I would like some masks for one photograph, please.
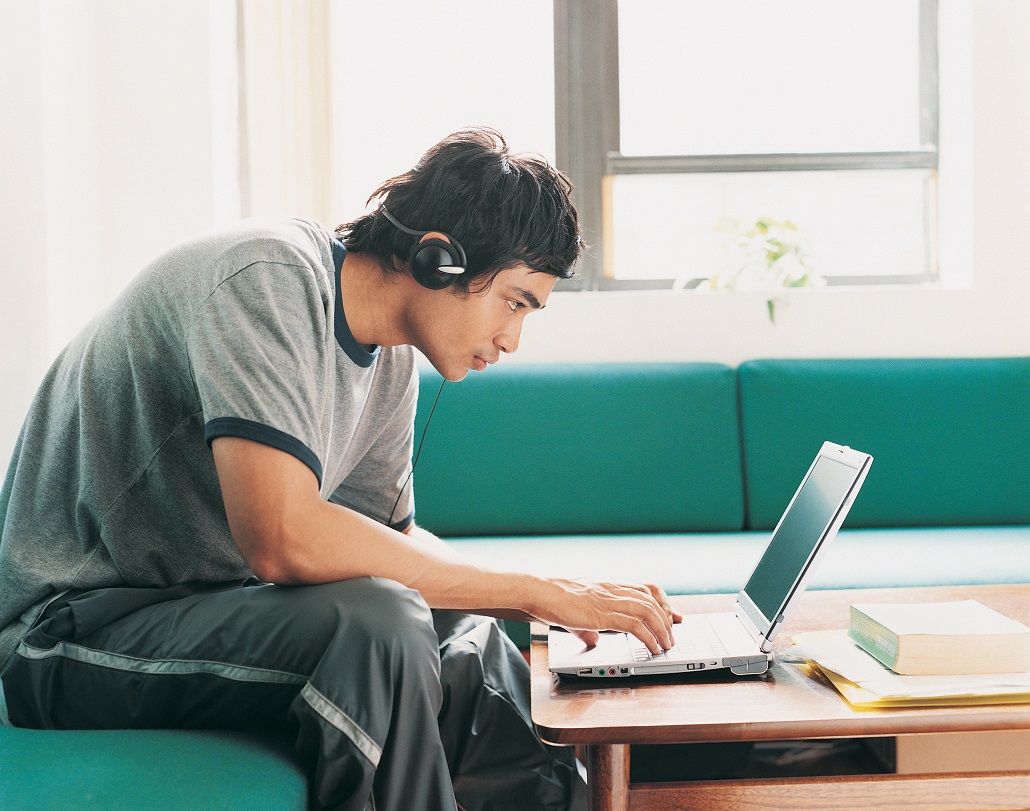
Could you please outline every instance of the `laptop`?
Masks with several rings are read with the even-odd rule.
[[[548,668],[557,675],[587,678],[627,677],[726,669],[737,675],[764,673],[769,668],[773,640],[805,587],[829,541],[837,533],[867,475],[872,459],[871,455],[825,441],[771,535],[765,551],[744,588],[738,593],[734,612],[688,615],[673,627],[676,644],[671,650],[653,656],[638,639],[627,633],[602,632],[597,646],[588,648],[577,636],[554,626],[548,632]]]

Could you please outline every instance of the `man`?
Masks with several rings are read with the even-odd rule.
[[[433,146],[416,168],[377,189],[371,212],[331,233],[308,220],[252,221],[181,244],[151,264],[112,306],[77,337],[52,366],[26,419],[0,498],[0,663],[11,724],[38,728],[185,727],[261,729],[289,736],[312,770],[312,802],[320,807],[402,809],[488,808],[567,808],[578,781],[572,758],[538,743],[527,716],[525,663],[486,615],[538,619],[576,629],[588,643],[606,627],[636,633],[654,652],[671,645],[672,612],[660,588],[542,578],[464,559],[414,524],[411,460],[417,382],[413,347],[420,349],[447,380],[457,381],[517,349],[525,316],[544,307],[557,278],[569,275],[582,245],[567,181],[539,158],[511,155],[497,132],[471,129]],[[469,508],[491,495],[468,489]]]

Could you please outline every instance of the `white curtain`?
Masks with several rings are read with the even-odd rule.
[[[0,474],[2,478],[24,416],[50,362],[79,330],[118,295],[148,261],[178,241],[240,217],[236,134],[236,0],[178,0],[171,2],[32,0],[0,0],[0,240],[5,252],[0,268]]]
[[[271,215],[305,216],[333,226],[332,199],[332,113],[330,27],[330,0],[237,0],[239,62],[241,211],[244,216]]]

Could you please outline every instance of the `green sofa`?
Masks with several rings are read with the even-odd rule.
[[[233,733],[168,730],[123,730],[75,731],[29,730],[0,727],[0,809],[6,811],[181,811],[305,811],[307,807],[307,783],[305,774],[285,745],[251,735]]]
[[[503,366],[444,389],[426,436],[415,478],[419,523],[445,537],[453,546],[510,566],[530,566],[559,575],[655,581],[672,594],[734,592],[743,585],[794,490],[824,439],[854,447],[874,455],[872,470],[839,536],[833,543],[809,587],[826,588],[1030,582],[1030,358],[989,359],[754,360],[735,368],[716,364]],[[420,424],[436,396],[440,378],[423,372],[419,406]],[[526,628],[511,633],[525,643]]]
[[[427,433],[415,476],[419,522],[462,550],[517,567],[606,579],[653,579],[672,593],[734,592],[745,582],[772,528],[824,439],[870,452],[876,459],[859,499],[812,582],[811,588],[1030,582],[1030,358],[907,360],[755,360],[734,368],[718,364],[504,365],[445,387]],[[306,803],[303,775],[288,752],[270,742],[222,733],[170,731],[44,732],[4,728],[0,730],[0,809],[184,808],[301,809]],[[416,441],[439,388],[440,377],[423,371]],[[516,641],[527,642],[527,628],[516,625],[509,629]]]

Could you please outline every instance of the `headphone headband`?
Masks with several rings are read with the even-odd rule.
[[[397,220],[389,211],[385,205],[380,205],[380,209],[386,219],[401,231],[412,236],[420,237],[431,232],[425,231],[418,231],[408,228]]]

